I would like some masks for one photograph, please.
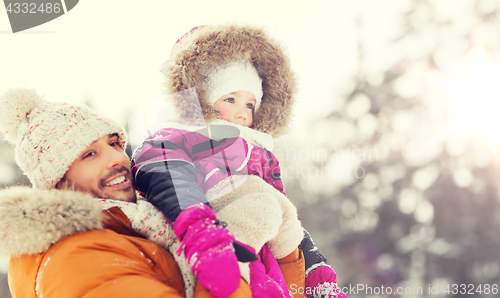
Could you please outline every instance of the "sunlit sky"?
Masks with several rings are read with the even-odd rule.
[[[437,73],[436,72],[429,74],[429,79],[442,99],[442,103],[449,112],[448,129],[450,134],[478,134],[487,139],[493,148],[497,149],[500,136],[500,119],[497,114],[500,109],[500,90],[499,86],[500,78],[500,61],[493,55],[480,46],[476,46],[471,49],[463,58],[462,60],[457,62],[447,74]]]
[[[172,46],[178,38],[193,27],[205,24],[233,22],[262,26],[285,45],[300,82],[294,133],[304,133],[304,121],[319,116],[336,103],[334,99],[351,88],[349,80],[358,67],[356,20],[362,15],[364,21],[362,34],[369,44],[374,57],[368,57],[368,65],[375,70],[384,66],[383,45],[394,35],[400,12],[405,9],[409,2],[404,0],[308,1],[157,1],[137,2],[81,0],[75,8],[59,18],[29,30],[12,34],[6,11],[0,14],[0,92],[19,86],[34,88],[48,100],[71,102],[83,102],[87,97],[97,110],[125,125],[127,116],[143,104],[160,98],[162,78],[159,72],[160,66],[168,57]]]

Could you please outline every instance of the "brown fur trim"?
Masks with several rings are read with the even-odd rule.
[[[102,228],[101,219],[102,212],[96,200],[89,195],[78,192],[62,190],[36,190],[26,187],[14,187],[0,191],[0,255],[17,256],[24,254],[32,254],[44,252],[54,243],[71,234]]]
[[[207,102],[207,91],[204,74],[206,69],[230,62],[237,62],[252,61],[262,79],[263,95],[261,106],[254,116],[253,128],[276,138],[286,133],[292,117],[292,107],[296,90],[296,78],[290,67],[289,60],[281,46],[265,34],[263,30],[249,26],[233,25],[206,25],[195,30],[190,34],[185,36],[180,43],[176,45],[169,60],[163,65],[162,72],[165,76],[166,80],[164,87],[167,94],[172,94],[190,88],[196,88],[197,95],[200,99],[200,104],[205,120],[209,122],[217,118],[218,112]],[[201,120],[197,102],[178,97],[175,103],[180,113],[181,120],[187,123]]]

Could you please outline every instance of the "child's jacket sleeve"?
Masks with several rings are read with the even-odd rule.
[[[257,164],[253,163],[249,164],[250,172],[257,175],[262,177],[265,182],[272,186],[286,196],[283,183],[281,179],[281,171],[278,160],[273,153],[265,149],[261,150],[265,152],[265,156],[261,157],[264,159],[258,164],[262,165],[262,170],[261,168],[262,173],[256,173]],[[256,155],[260,152],[256,152],[256,154],[251,155]]]
[[[299,246],[299,249],[303,252],[305,261],[305,266],[306,274],[321,265],[326,264],[327,259],[319,250],[314,243],[310,235],[307,230],[303,229],[304,233],[304,237],[302,241]]]
[[[192,144],[194,135],[186,136],[182,131],[174,129],[165,129],[157,132],[147,139],[133,154],[131,170],[133,175],[136,188],[144,197],[163,212],[169,221],[173,223],[179,214],[184,208],[197,203],[205,203],[207,202],[204,194],[199,187],[197,183],[197,173],[191,157],[192,149]]]
[[[187,207],[199,203],[208,203],[203,190],[223,178],[235,173],[235,169],[239,169],[248,148],[244,146],[241,138],[225,138],[215,141],[201,133],[171,128],[167,128],[158,131],[148,138],[144,142],[133,154],[131,168],[136,188],[144,197],[163,212],[169,221],[173,223],[181,211]],[[246,167],[239,170],[244,170],[246,175]]]

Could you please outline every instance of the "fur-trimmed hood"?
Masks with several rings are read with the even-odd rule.
[[[176,43],[169,59],[163,66],[162,71],[166,79],[164,87],[167,94],[172,94],[195,87],[200,104],[196,101],[185,100],[184,96],[174,97],[174,103],[180,114],[181,121],[197,125],[203,125],[198,121],[204,118],[208,123],[217,118],[218,114],[208,101],[207,96],[206,74],[208,69],[225,63],[251,61],[256,68],[262,80],[263,96],[260,107],[254,116],[253,128],[276,138],[286,133],[291,120],[293,103],[296,90],[296,83],[295,76],[290,67],[289,59],[284,53],[282,46],[265,34],[263,30],[251,26],[231,25],[208,25],[193,29]]]
[[[0,255],[11,256],[18,256],[24,254],[34,254],[44,252],[53,244],[65,237],[77,233],[102,228],[102,210],[97,201],[87,194],[72,191],[60,190],[37,190],[27,187],[13,187],[0,191]]]

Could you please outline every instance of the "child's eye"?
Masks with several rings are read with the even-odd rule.
[[[234,103],[234,98],[228,98],[223,101],[225,101],[230,103]]]
[[[248,109],[253,109],[254,107],[252,103],[247,103],[246,106]]]

